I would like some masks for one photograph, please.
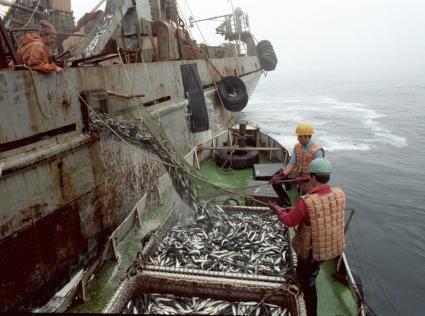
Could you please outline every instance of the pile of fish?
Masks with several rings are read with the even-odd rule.
[[[278,221],[275,216],[261,216],[239,212],[228,215],[220,221],[205,211],[205,215],[198,213],[197,223],[185,225],[178,225],[170,230],[159,245],[154,256],[149,258],[152,265],[202,270],[277,276],[284,277],[290,270],[291,262],[290,258],[289,243],[287,237],[287,228]],[[200,225],[200,217],[209,217],[213,226]]]
[[[259,315],[282,316],[290,316],[291,314],[287,309],[283,310],[279,306],[264,303],[259,305],[257,302],[246,302],[234,303],[218,300],[194,298],[183,298],[172,295],[152,294],[145,294],[141,297],[130,301],[123,313],[126,314],[164,314],[179,315],[186,314],[209,315]]]
[[[131,123],[127,121],[119,121],[115,119],[104,113],[100,113],[90,112],[90,120],[91,128],[96,130],[99,132],[115,133],[126,140],[142,148],[145,148],[147,144],[151,144],[153,137],[147,131],[142,129],[137,125]]]

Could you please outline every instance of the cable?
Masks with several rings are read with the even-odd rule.
[[[33,85],[33,89],[35,93],[35,95],[37,102],[38,107],[41,113],[45,118],[52,119],[52,115],[51,113],[49,114],[45,113],[45,111],[41,104],[40,100],[39,99],[38,92],[36,87],[36,83],[34,77],[33,71],[30,67],[25,64],[23,64],[23,67],[30,71],[30,73]]]
[[[64,74],[65,78],[73,89],[77,92],[78,96],[87,107],[95,114],[97,118],[101,120],[110,131],[125,143],[142,155],[143,155],[154,161],[156,161],[162,164],[177,168],[185,173],[192,178],[209,185],[223,192],[229,193],[233,195],[236,195],[242,198],[250,198],[251,200],[263,205],[268,205],[261,201],[255,199],[246,195],[241,194],[228,189],[223,188],[199,176],[194,174],[187,170],[175,159],[173,159],[177,164],[170,164],[165,162],[161,160],[157,160],[147,155],[140,150],[136,147],[129,143],[123,138],[89,106],[82,96],[78,92],[72,84],[68,77]],[[132,91],[134,101],[141,118],[143,119],[143,114],[138,104],[136,96],[131,84],[129,76],[124,64],[122,57],[119,51],[120,61],[123,65],[123,67],[129,86]],[[166,152],[169,157],[173,156],[169,151],[167,147],[164,146],[162,142],[158,142],[161,144],[162,149]],[[118,6],[119,6],[116,0],[113,2]],[[154,96],[152,85],[150,87]],[[151,132],[152,136],[155,137],[155,134]],[[149,78],[149,74],[146,68],[148,78]],[[159,116],[159,112],[157,111],[157,112]],[[189,9],[191,11],[190,6]]]
[[[392,302],[388,295],[386,293],[382,284],[382,282],[379,277],[372,263],[371,257],[370,256],[367,250],[367,246],[365,241],[362,237],[359,224],[356,217],[355,216],[355,221],[358,232],[359,232],[358,236],[360,237],[360,241],[362,242],[365,253],[367,258],[369,262],[369,265],[376,279],[378,286],[387,302],[393,309],[398,315],[402,315],[400,312]]]
[[[189,4],[188,4],[187,0],[184,0],[190,12],[191,16],[195,19],[195,23],[200,34],[205,44],[207,44],[207,42],[199,26],[198,21],[197,23],[194,15]]]
[[[98,115],[96,111],[90,107],[84,99],[78,92],[74,86],[65,73],[63,73],[64,77],[68,82],[71,88],[72,88],[76,91],[79,98],[83,103],[108,129],[122,141],[143,156],[147,157],[147,158],[162,164],[177,168],[181,171],[185,172],[186,174],[195,179],[211,186],[223,192],[230,193],[230,194],[238,196],[242,198],[248,198],[255,202],[266,206],[267,204],[261,201],[255,199],[247,195],[241,194],[232,190],[223,188],[203,178],[193,174],[183,168],[182,166],[174,164],[167,163],[161,160],[158,160],[143,152],[138,148],[128,142],[121,136],[105,121],[103,119],[100,115]],[[163,148],[171,158],[173,156],[164,148]]]
[[[150,75],[145,62],[143,54],[143,49],[144,48],[140,47],[141,52],[140,53],[144,67],[145,72],[148,79],[149,86],[152,94],[154,104],[157,114],[159,123],[161,121],[158,109],[155,93],[153,89],[152,84],[150,77]],[[127,72],[125,66],[123,59],[118,47],[117,46],[117,51],[120,58],[121,63],[125,72],[129,85],[135,99],[136,99],[136,96],[134,91],[133,86],[131,86],[130,80]],[[139,107],[137,105],[137,108],[141,117],[142,119],[143,117]],[[116,4],[118,8],[120,6],[119,5],[116,0],[114,0],[115,6]],[[121,18],[125,18],[120,10],[119,11],[121,15]]]
[[[209,58],[208,51],[206,51],[206,54],[205,59],[208,65],[210,75],[214,85],[214,86],[217,92],[218,90],[218,86],[213,74],[212,71],[213,70],[217,73],[220,78],[223,79],[224,77],[220,72],[214,65]],[[181,8],[177,2],[177,4],[178,10],[183,17],[183,18],[187,24],[187,20],[185,16],[182,12]],[[217,93],[219,99],[222,106],[224,107],[224,104],[222,99],[220,93]],[[189,9],[193,18],[193,14],[187,2],[188,1],[185,1],[186,5]],[[191,38],[195,38],[189,28],[188,30],[189,34],[190,34]],[[206,45],[207,45],[207,43],[205,39],[201,33],[202,37]],[[197,21],[196,23],[199,30],[201,32]],[[192,41],[191,44],[192,46]]]
[[[151,160],[162,164],[167,166],[176,167],[176,165],[164,162],[164,161],[156,159],[145,153],[140,150],[140,149],[133,145],[128,142],[120,135],[91,107],[79,93],[72,83],[66,75],[64,71],[63,73],[64,77],[69,84],[70,88],[74,89],[77,93],[78,97],[89,110],[116,136],[124,143],[126,144],[140,154],[145,157],[146,157]]]
[[[155,108],[157,115],[158,121],[161,122],[160,116],[159,114],[158,107],[155,94],[152,85],[149,72],[147,69],[146,63],[144,62],[143,53],[144,52],[141,53],[142,59],[142,63],[144,64],[144,68],[146,73],[146,76],[148,79],[149,86],[151,91]],[[121,54],[119,48],[117,48],[117,51],[120,58],[120,61],[122,65],[129,85],[135,101],[137,101],[136,96],[134,89],[134,86],[131,85],[130,79],[127,71],[125,67],[125,63],[124,62]],[[139,107],[137,105],[137,109],[141,118],[143,119],[143,116]]]
[[[370,289],[370,295],[369,300],[366,300],[370,303],[368,304],[372,304],[372,296],[373,292],[372,283],[369,279],[365,270],[362,263],[360,263],[360,267],[362,278],[362,279],[366,278],[364,279],[368,282],[365,282],[365,287]],[[357,258],[361,259],[361,254],[359,249],[352,235],[351,230],[348,230],[347,232],[347,236],[350,241],[351,239],[351,245],[353,246],[354,252],[357,256]],[[364,303],[366,301],[364,297],[363,300]]]
[[[40,4],[41,0],[38,0],[38,1],[33,11],[31,16],[30,17],[28,21],[22,28],[23,29],[24,29],[29,25],[33,18]]]

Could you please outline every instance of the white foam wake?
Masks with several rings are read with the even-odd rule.
[[[383,126],[379,120],[387,115],[375,111],[370,105],[357,102],[345,102],[329,96],[310,96],[297,94],[287,95],[271,95],[264,94],[254,97],[243,116],[257,123],[270,133],[286,147],[290,148],[297,142],[293,132],[299,121],[309,121],[314,122],[317,132],[315,136],[317,141],[323,144],[327,151],[368,151],[383,145],[393,146],[399,148],[407,146],[406,138],[393,134],[388,128]]]

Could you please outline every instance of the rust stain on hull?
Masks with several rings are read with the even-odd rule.
[[[43,202],[49,200],[48,205],[63,205],[45,216],[47,206],[36,204],[35,198],[27,204],[31,206],[23,212],[16,210],[21,220],[31,225],[16,225],[10,235],[0,239],[0,311],[9,311],[29,310],[43,304],[68,281],[73,275],[101,252],[106,241],[110,234],[128,214],[144,193],[148,192],[149,202],[159,199],[149,191],[150,182],[146,179],[158,178],[158,174],[163,172],[163,167],[159,164],[154,168],[152,162],[145,161],[121,144],[113,143],[102,150],[100,144],[104,141],[98,141],[90,146],[88,156],[73,147],[72,152],[77,156],[68,159],[53,155],[46,159],[41,157],[37,164],[28,165],[27,169],[14,168],[8,176],[13,177],[15,172],[28,172],[28,168],[39,169],[44,164],[49,163],[50,173],[46,172],[46,179],[53,179]],[[57,94],[46,96],[44,92],[39,90],[43,100],[41,106],[48,111],[42,112],[38,105],[29,73],[20,74],[25,85],[16,85],[8,90],[21,89],[16,91],[8,91],[11,105],[15,104],[26,110],[27,116],[23,126],[29,125],[28,130],[15,137],[1,133],[11,146],[37,148],[37,142],[50,140],[51,144],[61,141],[68,132],[72,136],[89,131],[89,118],[87,106],[79,103],[75,98],[59,97],[59,91],[69,87],[59,87]],[[120,91],[121,80],[118,75],[114,86],[114,75],[119,67],[67,70],[76,74],[77,78],[75,85],[83,91],[102,88]],[[180,85],[175,89],[162,83],[162,78],[155,76],[151,78],[155,87],[155,97],[169,96],[183,96]],[[167,73],[169,64],[162,63],[152,66],[151,73]],[[143,83],[142,76],[135,76],[137,91],[150,91]],[[231,113],[223,112],[219,119],[224,122],[229,120]],[[43,117],[42,113],[57,115],[56,122]],[[215,95],[210,97],[214,102],[214,106],[224,112]],[[142,68],[134,67],[134,74],[143,73]],[[202,69],[204,74],[209,67],[205,64]],[[233,74],[234,68],[229,68],[226,73]],[[221,77],[213,70],[217,82]],[[6,119],[2,122],[5,127],[10,125]],[[120,168],[113,164],[110,162],[119,162]],[[68,99],[72,106],[66,104]]]
[[[70,275],[78,269],[78,265],[87,249],[87,243],[81,232],[79,212],[78,205],[74,203],[58,209],[51,214],[41,219],[31,226],[1,240],[0,245],[0,276],[1,283],[0,293],[3,303],[0,307],[0,311],[22,311],[24,305],[26,309],[37,306],[50,298],[52,292],[57,291],[66,281],[65,275]],[[73,272],[69,267],[75,267]]]
[[[41,204],[36,204],[29,207],[20,211],[19,214],[19,218],[18,215],[16,221],[20,224],[17,224],[21,227],[26,227],[32,224],[33,224],[34,220],[35,219],[40,217],[41,211],[41,210],[47,206],[46,202]],[[15,222],[15,220],[11,220],[8,224],[0,226],[0,237],[6,236],[13,229],[13,225],[11,224]]]

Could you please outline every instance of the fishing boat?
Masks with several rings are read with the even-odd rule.
[[[276,68],[277,58],[269,41],[255,42],[247,22],[247,16],[240,8],[222,16],[223,23],[216,29],[225,39],[225,44],[218,46],[199,45],[192,37],[175,0],[102,1],[75,26],[70,0],[40,1],[19,0],[13,1],[2,0],[0,4],[11,8],[0,22],[0,158],[0,311],[27,311],[42,306],[69,282],[79,280],[84,294],[87,271],[95,271],[109,254],[104,251],[117,242],[109,237],[134,210],[147,193],[148,208],[155,211],[160,203],[161,176],[167,172],[167,165],[155,157],[155,148],[134,150],[134,145],[116,137],[101,138],[91,127],[91,113],[102,113],[122,123],[129,122],[135,125],[151,124],[151,132],[158,128],[179,155],[185,155],[195,146],[224,131],[246,105],[263,73]],[[48,19],[58,30],[58,41],[52,51],[56,63],[64,68],[63,74],[42,74],[21,65],[16,53],[20,34],[37,31],[41,19]],[[99,11],[99,4],[105,2],[105,11]]]
[[[61,291],[39,312],[51,311],[121,313],[180,313],[233,314],[239,314],[306,315],[304,298],[296,279],[297,257],[291,245],[295,230],[278,223],[265,202],[279,199],[269,185],[272,175],[290,161],[288,151],[274,139],[261,131],[258,127],[241,123],[194,147],[184,158],[193,174],[186,175],[190,180],[184,181],[189,187],[196,185],[196,202],[190,200],[178,187],[172,174],[164,174],[160,180],[161,206],[151,213],[146,207],[146,195],[110,237],[109,249],[105,249],[105,259],[109,255],[110,261],[99,268],[82,271],[67,287],[67,292]],[[346,255],[323,263],[317,281],[318,315],[365,315],[361,290],[351,272]],[[296,184],[285,188],[292,205],[300,195]],[[258,260],[255,255],[264,252],[264,247],[273,253],[273,247],[277,247],[271,259],[273,264],[267,267],[267,255]],[[223,164],[222,155],[235,153],[233,168],[231,155]],[[88,283],[94,273],[94,281]],[[242,261],[234,261],[235,256]],[[253,245],[259,246],[252,251]],[[252,159],[251,151],[256,158]],[[231,244],[234,237],[237,241]]]

